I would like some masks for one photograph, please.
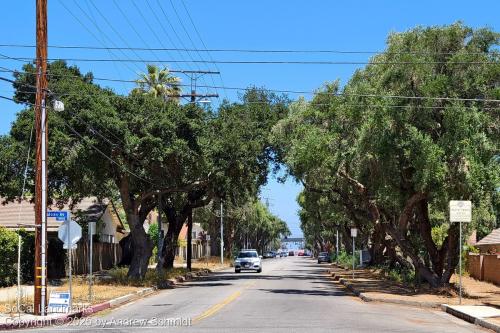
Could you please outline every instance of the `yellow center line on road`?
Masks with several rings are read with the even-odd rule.
[[[199,322],[200,321],[211,316],[212,316],[222,309],[222,308],[230,303],[240,296],[243,291],[248,288],[254,285],[255,285],[255,280],[254,282],[250,282],[245,284],[243,289],[236,291],[221,302],[214,305],[200,315],[196,317],[193,319],[193,323]]]

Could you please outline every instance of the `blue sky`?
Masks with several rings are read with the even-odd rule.
[[[384,49],[386,36],[391,32],[400,32],[418,25],[444,25],[460,20],[473,27],[490,27],[499,31],[500,0],[484,1],[333,1],[263,0],[241,1],[218,0],[206,1],[183,0],[207,48],[333,50],[356,51],[378,51]],[[131,46],[136,47],[199,48],[203,47],[180,0],[114,0],[99,1],[93,0],[49,0],[49,45]],[[199,85],[242,87],[253,85],[274,89],[312,91],[327,81],[338,79],[344,84],[359,65],[280,65],[218,64],[222,75],[200,79]],[[304,54],[287,55],[279,54],[205,53],[130,51],[118,52],[49,49],[49,58],[105,58],[110,59],[173,60],[212,59],[219,60],[289,60],[366,61],[368,55]],[[0,44],[35,44],[35,0],[2,2]],[[267,198],[272,211],[287,221],[294,235],[301,235],[295,199],[301,187],[292,181],[279,185],[273,177],[262,191],[262,197]],[[84,72],[91,71],[98,77],[133,80],[145,65],[140,63],[114,63],[70,62],[78,65]],[[0,99],[0,134],[7,134],[20,106]],[[17,57],[34,57],[35,49],[0,47],[0,54]],[[186,63],[170,64],[171,69],[218,69],[212,65]],[[202,92],[217,92],[222,96],[234,101],[238,96],[238,90],[199,89]],[[23,63],[0,58],[0,66],[18,70]],[[105,84],[120,93],[125,93],[131,89],[131,84]],[[5,81],[0,86],[0,96],[12,97],[12,88]],[[189,82],[188,78],[182,77],[185,84]],[[8,73],[1,74],[8,78]]]

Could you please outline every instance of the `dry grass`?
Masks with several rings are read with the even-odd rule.
[[[84,307],[90,304],[98,304],[109,300],[135,292],[143,288],[134,286],[113,285],[109,284],[95,283],[93,286],[93,298],[91,303],[89,301],[89,293],[88,280],[79,277],[75,277],[72,282],[73,302],[73,307]],[[16,299],[11,299],[11,300],[0,302],[0,313],[5,314],[10,314],[17,313]],[[28,296],[26,297],[22,297],[20,309],[24,312],[31,312],[33,301],[33,296]],[[69,284],[66,282],[60,286],[48,286],[48,296],[52,292],[69,290]]]
[[[218,257],[212,256],[214,257],[209,257],[207,261],[205,258],[195,261],[193,261],[192,266],[192,268],[197,269],[207,269],[214,270],[227,268],[232,267],[231,262],[229,259],[225,259],[223,264],[220,263],[220,257]]]

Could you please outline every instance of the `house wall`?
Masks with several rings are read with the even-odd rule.
[[[494,283],[500,286],[500,255],[494,254],[468,254],[468,271],[471,277],[475,278],[481,281],[485,281]]]
[[[500,253],[500,244],[488,244],[486,245],[476,245],[477,249],[478,247],[480,251],[482,253],[488,253],[492,254],[496,253]]]
[[[116,233],[116,226],[113,222],[113,220],[108,206],[105,211],[100,220],[98,229],[99,235],[99,241],[106,243],[118,243],[120,240],[115,237]]]
[[[500,254],[498,255],[484,255],[483,261],[484,273],[484,281],[492,282],[498,285],[500,285]]]

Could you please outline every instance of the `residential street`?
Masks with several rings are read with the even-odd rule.
[[[327,265],[317,265],[315,261],[307,257],[290,257],[264,260],[262,274],[245,272],[238,274],[228,270],[186,284],[171,290],[164,290],[155,295],[94,316],[69,325],[35,330],[47,332],[92,332],[104,326],[110,332],[146,332],[180,330],[199,332],[388,332],[484,332],[481,329],[442,312],[416,308],[386,304],[366,303],[351,295],[342,288],[332,282],[325,273]],[[174,328],[159,324],[163,318],[177,318],[192,319],[192,325],[188,327]],[[131,323],[132,319],[138,319],[137,323]]]

